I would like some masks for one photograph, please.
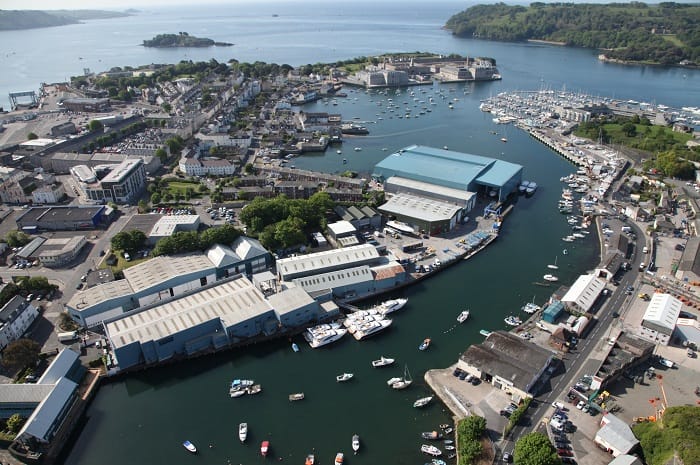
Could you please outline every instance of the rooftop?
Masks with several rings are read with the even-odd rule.
[[[402,193],[393,196],[384,204],[379,207],[380,211],[393,215],[415,218],[430,222],[450,220],[462,207],[461,206],[438,200]]]
[[[330,231],[336,236],[351,234],[356,232],[356,228],[348,221],[343,220],[337,222],[328,224],[327,226]]]
[[[115,298],[128,296],[134,294],[134,291],[126,279],[122,279],[94,286],[82,291],[76,292],[67,303],[68,306],[78,311],[86,310],[96,305],[110,300]]]
[[[113,168],[111,172],[100,181],[103,183],[119,183],[123,182],[128,175],[129,175],[140,166],[143,165],[143,161],[140,159],[127,159],[122,162]]]
[[[674,329],[682,307],[682,302],[669,294],[654,293],[650,301],[643,317],[644,322],[653,324],[671,331]]]
[[[561,301],[565,303],[574,303],[584,311],[588,312],[604,288],[606,282],[592,274],[586,274],[578,277],[566,294],[562,297]]]
[[[123,272],[126,279],[132,287],[134,293],[138,293],[148,289],[153,288],[170,280],[180,277],[184,277],[207,270],[214,272],[215,268],[211,261],[204,254],[190,254],[192,255],[172,256],[160,256],[126,269]]]
[[[311,276],[293,279],[293,283],[302,288],[307,292],[312,293],[324,290],[352,285],[364,282],[372,282],[373,276],[370,267],[366,265],[358,267],[349,268],[341,270],[318,274]]]
[[[437,185],[415,180],[405,178],[398,176],[393,176],[386,180],[386,183],[414,190],[418,190],[423,192],[436,194],[442,197],[448,197],[460,199],[466,202],[470,200],[475,194],[473,192]]]
[[[380,256],[375,247],[370,244],[364,244],[340,249],[336,249],[305,255],[277,260],[277,271],[284,276],[293,276],[313,272],[322,273],[330,269],[340,267],[349,267],[355,264],[366,264],[377,260]]]
[[[292,287],[278,293],[270,295],[268,298],[270,304],[278,315],[284,315],[311,304],[315,304],[315,300],[311,298],[307,292],[302,287]]]
[[[64,222],[68,221],[79,222],[91,222],[95,216],[99,214],[105,207],[103,206],[87,206],[83,207],[65,206],[54,206],[50,207],[34,207],[29,209],[16,220],[19,222],[25,223],[40,222]]]
[[[169,237],[182,226],[192,229],[197,228],[200,222],[200,218],[199,215],[164,215],[154,225],[150,232],[149,236],[154,237]]]
[[[473,182],[477,182],[491,186],[501,186],[521,170],[523,166],[491,158],[470,154],[422,146],[414,145],[405,148],[387,157],[375,166],[375,176],[387,179],[392,176],[397,176],[456,189],[467,190]]]
[[[218,283],[202,290],[138,312],[110,322],[105,325],[109,337],[114,347],[121,347],[136,342],[156,341],[211,320],[221,319],[227,327],[271,311],[272,307],[259,290],[255,288],[249,280],[240,276],[234,279]]]

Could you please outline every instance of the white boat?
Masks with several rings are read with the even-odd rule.
[[[197,451],[195,445],[188,440],[187,440],[183,442],[183,446],[190,452],[192,453],[196,453]]]
[[[463,323],[464,322],[469,318],[470,312],[469,310],[464,310],[466,311],[463,311],[458,315],[457,320],[459,323]]]
[[[229,391],[231,397],[237,397],[246,393],[247,388],[254,385],[254,380],[240,379],[234,379],[231,383]]]
[[[303,400],[305,396],[303,392],[301,393],[294,393],[289,395],[289,400],[292,401],[296,401]]]
[[[399,310],[404,307],[408,300],[404,298],[400,298],[398,299],[393,299],[382,302],[379,306],[379,310],[384,316],[395,311]]]
[[[353,334],[356,340],[361,340],[383,330],[384,330],[390,326],[393,320],[387,319],[376,321],[371,321],[367,323],[361,324]]]
[[[239,424],[239,428],[238,432],[240,442],[245,442],[247,437],[248,427],[247,423],[244,422]]]
[[[297,352],[299,352],[299,348],[297,344],[296,343],[292,343],[291,348],[292,346],[292,350],[296,353]]]
[[[353,378],[354,374],[352,373],[343,373],[343,374],[336,376],[336,381],[339,382],[344,382],[348,381]]]
[[[245,392],[250,395],[254,395],[260,393],[262,390],[262,388],[260,384],[256,384],[247,388],[246,388]]]
[[[528,185],[526,190],[526,194],[531,195],[536,191],[537,187],[538,187],[536,182],[532,181],[530,181]]]
[[[308,330],[304,333],[304,337],[312,348],[318,348],[339,340],[349,331],[344,328],[338,328],[336,329],[331,329],[320,332],[312,332]]]
[[[396,361],[392,358],[390,358],[382,356],[379,358],[381,359],[375,360],[371,362],[373,367],[381,367],[390,365],[394,363]]]
[[[536,312],[542,308],[538,305],[534,304],[534,302],[528,302],[520,309],[524,312],[528,314],[532,314]]]
[[[522,320],[518,317],[512,315],[505,318],[504,321],[507,325],[512,326],[518,326],[522,324]]]
[[[482,336],[487,337],[492,333],[491,331],[483,329],[482,328],[479,332]]]
[[[387,385],[391,387],[392,386],[396,383],[402,380],[402,378],[398,377],[393,377],[388,380],[387,381]]]
[[[424,351],[428,349],[429,348],[431,343],[431,339],[430,338],[426,338],[418,347],[420,351]]]
[[[548,280],[546,281],[554,282],[558,281],[558,277],[555,276],[550,274],[545,274],[543,277],[543,279]]]
[[[432,401],[433,397],[434,396],[429,396],[422,398],[418,399],[413,403],[413,407],[419,408],[425,406]]]
[[[421,444],[421,452],[425,453],[432,456],[438,456],[442,455],[442,451],[436,447],[432,445],[427,444],[423,444],[422,446]]]
[[[336,455],[334,462],[337,465],[342,465],[344,461],[344,455],[342,452],[338,452]]]
[[[359,435],[355,434],[352,437],[352,449],[356,455],[360,447],[360,439]]]
[[[550,269],[558,269],[557,261],[558,257],[558,255],[555,259],[554,264],[549,264],[546,266]]]
[[[360,147],[356,147],[355,146],[354,151],[360,151],[363,149]]]
[[[408,370],[407,365],[405,367],[404,374],[403,378],[396,382],[391,385],[392,388],[398,390],[404,389],[410,386],[412,382],[412,379]]]

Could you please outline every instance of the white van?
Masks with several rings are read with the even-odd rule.
[[[642,250],[643,253],[646,254],[650,251],[649,250],[647,246],[644,246]]]

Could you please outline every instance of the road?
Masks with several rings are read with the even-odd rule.
[[[500,452],[513,451],[515,443],[523,435],[538,429],[544,419],[552,410],[551,403],[564,398],[570,389],[580,377],[598,368],[599,362],[590,358],[594,350],[607,350],[607,341],[612,331],[619,333],[621,326],[617,321],[617,317],[613,317],[613,312],[617,312],[622,317],[636,296],[639,273],[639,268],[643,255],[638,253],[645,245],[645,234],[635,223],[611,219],[605,221],[615,230],[619,231],[622,226],[630,226],[637,237],[629,261],[633,267],[620,277],[619,283],[598,310],[595,324],[585,337],[580,340],[575,350],[563,357],[563,374],[556,376],[551,379],[552,384],[550,389],[535,397],[522,424],[515,427],[509,438],[502,440],[498,445]],[[625,294],[627,286],[632,286],[636,289],[629,295]],[[599,228],[599,237],[603,236]]]

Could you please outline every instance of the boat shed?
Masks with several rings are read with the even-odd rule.
[[[214,245],[205,252],[209,260],[213,263],[216,268],[217,279],[221,279],[241,273],[245,274],[250,277],[254,274],[267,270],[272,266],[272,256],[256,239],[244,236],[241,236],[234,241],[231,247],[219,244]]]
[[[374,288],[374,278],[369,266],[365,265],[357,267],[344,269],[308,276],[292,279],[294,284],[302,288],[311,295],[330,291],[336,298],[343,298],[350,295],[358,295],[373,292]]]
[[[390,197],[387,202],[380,206],[379,210],[386,215],[408,224],[416,226],[418,230],[426,231],[433,235],[437,235],[449,231],[465,218],[468,210],[462,206],[431,198],[402,193]]]
[[[556,321],[561,315],[565,310],[565,306],[561,301],[557,300],[553,300],[543,311],[543,320],[551,324],[555,324]]]
[[[606,285],[605,281],[592,274],[581,275],[574,283],[562,298],[561,301],[570,308],[582,313],[588,313]]]
[[[422,146],[414,145],[402,149],[390,155],[381,161],[375,166],[373,177],[384,183],[392,177],[397,177],[438,186],[477,193],[488,194],[492,191],[496,191],[498,200],[503,201],[508,195],[516,190],[522,180],[522,166],[501,160],[470,154]]]
[[[268,301],[273,308],[281,325],[286,328],[300,327],[307,324],[318,321],[322,316],[319,305],[305,290],[299,287],[291,287],[280,292],[269,296]]]
[[[643,316],[639,336],[651,342],[663,345],[668,345],[670,341],[678,320],[682,306],[682,302],[678,299],[669,294],[658,293],[654,293]]]
[[[537,394],[537,383],[554,358],[554,352],[549,351],[506,331],[493,331],[483,343],[470,346],[459,358],[457,366],[466,372],[472,374],[519,399],[527,397],[532,397]]]
[[[344,269],[357,267],[363,265],[371,265],[380,261],[381,257],[375,247],[369,243],[360,245],[320,252],[277,260],[277,273],[281,281],[290,281],[294,279]]]
[[[230,343],[253,337],[276,329],[278,324],[271,305],[260,291],[245,277],[240,276],[216,283],[196,292],[132,312],[124,316],[104,323],[105,332],[113,349],[113,353],[120,370],[144,363],[149,364],[161,362],[177,356],[188,356],[207,349],[224,347]]]

